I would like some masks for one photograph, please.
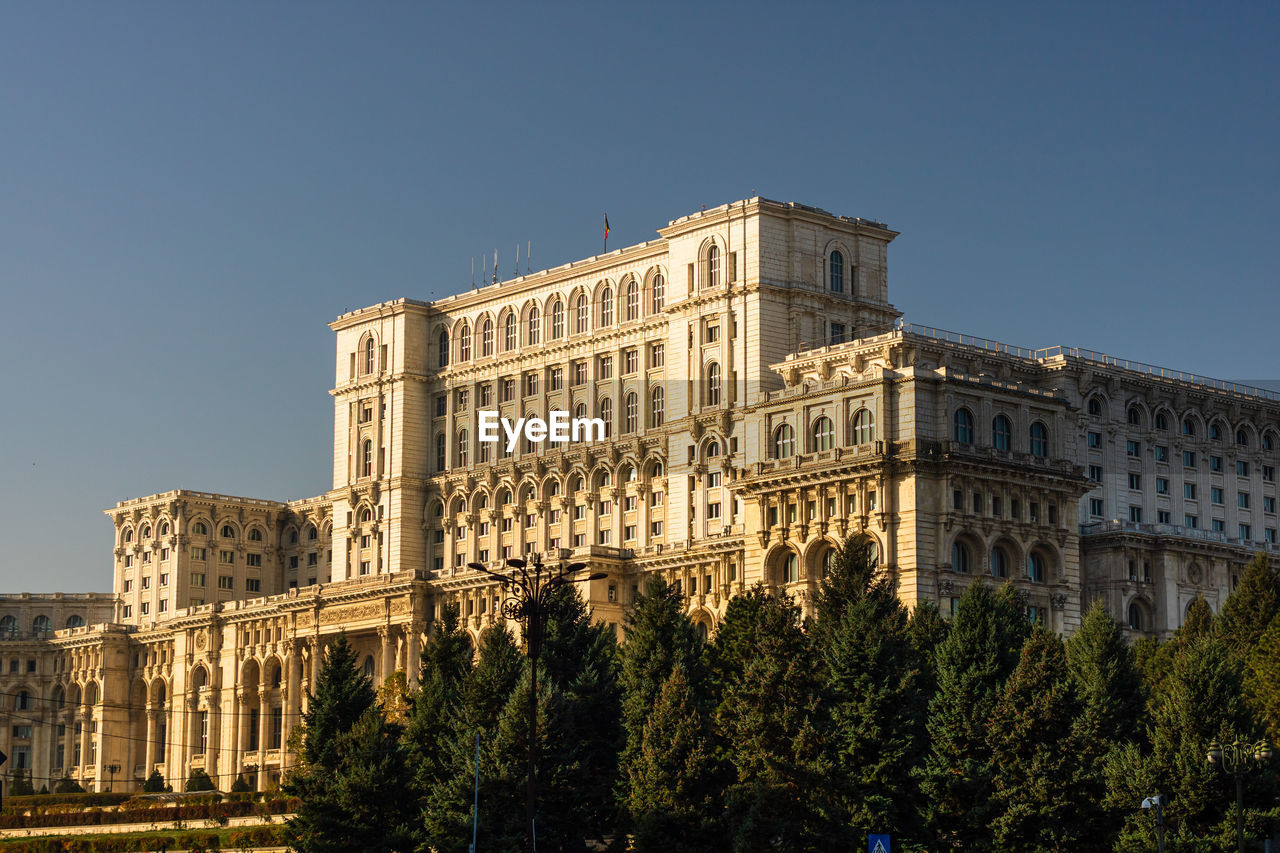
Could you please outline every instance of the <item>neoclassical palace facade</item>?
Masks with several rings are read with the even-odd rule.
[[[122,501],[107,511],[115,526],[113,594],[0,596],[0,692],[8,717],[0,747],[39,784],[68,774],[90,787],[137,786],[155,768],[176,788],[198,767],[225,789],[240,772],[262,787],[277,782],[292,760],[287,747],[327,642],[345,631],[374,680],[402,671],[415,682],[422,642],[446,602],[456,603],[469,630],[478,634],[499,617],[499,589],[471,565],[536,553],[548,561],[581,560],[606,576],[583,587],[597,619],[616,626],[647,576],[658,574],[681,586],[696,624],[713,632],[729,598],[759,581],[808,603],[833,549],[852,536],[869,540],[907,602],[935,601],[947,614],[970,582],[1012,582],[1025,594],[1028,617],[1068,634],[1098,596],[1133,635],[1168,636],[1197,595],[1218,608],[1254,552],[1276,553],[1280,395],[1073,348],[1031,350],[905,323],[888,299],[887,252],[896,233],[879,223],[755,197],[673,220],[652,241],[430,302],[401,299],[346,314],[335,320],[333,490],[290,503],[184,491]],[[593,441],[481,440],[481,411],[514,422],[557,412],[599,421],[605,437]]]

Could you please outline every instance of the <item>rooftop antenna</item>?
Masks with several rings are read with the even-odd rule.
[[[516,248],[516,255],[515,266],[514,270],[516,275],[519,276],[519,247],[517,241]]]
[[[498,253],[495,247],[494,254],[494,262],[492,283],[497,284],[499,280],[498,275]]]
[[[482,254],[482,268],[481,283],[483,284],[487,276],[487,255]]]

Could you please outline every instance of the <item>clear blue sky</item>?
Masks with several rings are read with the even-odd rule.
[[[882,220],[903,234],[891,248],[890,297],[910,320],[1032,346],[1068,343],[1228,379],[1275,379],[1280,148],[1280,17],[1274,4],[1033,4],[468,4],[451,9],[424,3],[14,3],[0,4],[0,284],[4,298],[0,591],[109,590],[112,528],[100,511],[120,499],[181,487],[280,499],[317,495],[330,487],[332,340],[326,323],[348,309],[403,296],[429,300],[468,286],[471,258],[499,248],[501,268],[510,269],[516,244],[532,240],[537,268],[596,254],[605,210],[615,247],[646,240],[672,217],[755,193]]]

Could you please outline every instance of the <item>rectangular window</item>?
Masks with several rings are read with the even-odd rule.
[[[663,521],[655,521],[651,523],[651,535],[655,537],[659,537],[663,535]]]
[[[597,368],[597,379],[608,379],[612,378],[612,356],[608,355],[603,355],[598,357]]]
[[[655,343],[650,345],[650,368],[660,368],[664,366],[665,362],[665,347],[663,343]]]
[[[131,618],[132,614],[132,606],[128,605],[124,605],[122,609],[122,614],[123,618],[127,619]]]
[[[573,536],[573,547],[585,547],[586,537],[585,533],[575,533]]]
[[[486,407],[492,405],[493,395],[493,385],[485,383],[479,387],[479,404]]]
[[[246,592],[261,592],[261,579],[250,578],[246,580]]]
[[[148,551],[142,553],[142,564],[148,564],[152,562],[152,553]]]
[[[262,563],[262,554],[251,553],[246,556],[246,565],[252,567],[261,567]]]
[[[1221,472],[1223,469],[1223,460],[1221,456],[1217,456],[1211,455],[1209,458],[1209,468],[1211,472]]]
[[[525,525],[526,529],[532,528],[536,526],[536,522],[537,516],[533,513],[526,513]]]
[[[233,577],[231,576],[220,575],[218,578],[218,589],[230,590],[233,589]]]
[[[131,592],[133,585],[133,581],[130,579],[126,579],[124,582],[124,592]]]
[[[271,741],[270,748],[274,750],[281,749],[283,740],[283,707],[272,708]]]
[[[1102,437],[1099,432],[1091,431],[1088,434],[1088,447],[1092,449],[1096,449],[1101,447]]]
[[[1142,487],[1141,482],[1141,474],[1130,472],[1128,475],[1128,486],[1130,490],[1141,490]]]
[[[1154,448],[1154,454],[1156,462],[1168,462],[1168,450],[1167,446],[1157,445]]]
[[[660,491],[656,491],[651,494],[650,501],[650,505],[656,507],[664,506],[664,492]]]
[[[705,336],[705,342],[709,344],[718,342],[720,338],[720,328],[718,323],[709,323],[706,325]]]
[[[447,396],[442,394],[440,395],[436,395],[434,405],[435,417],[445,417],[447,413]]]
[[[366,575],[370,574],[371,566],[371,561],[365,560],[360,562],[360,575]]]
[[[562,367],[553,367],[550,371],[550,389],[552,392],[562,390],[564,383],[564,373]]]
[[[192,586],[202,587],[205,586],[206,578],[206,573],[192,573],[190,582]]]
[[[1141,446],[1139,441],[1129,440],[1127,443],[1127,455],[1130,457],[1140,457],[1140,452]]]
[[[1129,521],[1135,523],[1142,523],[1142,508],[1137,506],[1129,506]]]
[[[1001,498],[998,496],[992,496],[992,515],[996,518],[1001,518],[1002,510]],[[834,517],[834,511],[828,514]]]
[[[509,402],[515,399],[515,380],[511,378],[502,379],[501,387],[502,391],[501,398],[501,402]]]
[[[600,530],[599,533],[598,544],[608,546],[611,541],[611,531],[606,528]]]
[[[586,506],[581,504],[574,506],[574,512],[573,516],[575,520],[583,520],[586,516]]]
[[[1249,463],[1245,460],[1237,460],[1236,465],[1236,472],[1238,477],[1249,477]]]
[[[1275,470],[1274,466],[1268,465],[1262,465],[1262,480],[1266,482],[1274,482],[1276,478],[1275,475]]]
[[[170,552],[168,548],[162,548],[160,554],[160,560],[164,561],[168,560],[170,556]]]
[[[1184,498],[1188,500],[1196,500],[1196,484],[1192,483],[1184,483]]]
[[[634,512],[637,508],[637,496],[633,495],[624,496],[624,512]]]
[[[128,568],[133,566],[133,554],[127,554],[124,558],[124,567]]]
[[[1221,505],[1224,501],[1224,493],[1222,488],[1218,487],[1211,487],[1211,502],[1214,504]]]
[[[1238,492],[1237,499],[1237,507],[1243,509],[1250,509],[1250,494],[1246,492]]]
[[[585,361],[577,361],[572,364],[573,376],[573,386],[581,385],[587,383],[587,366]]]
[[[1184,526],[1191,529],[1198,529],[1198,516],[1189,514],[1184,516]]]
[[[1263,496],[1263,509],[1265,513],[1272,514],[1276,513],[1276,498],[1272,496]]]
[[[956,511],[963,511],[964,507],[963,491],[958,489],[953,491],[953,509]]]
[[[1158,510],[1157,513],[1158,523],[1163,524],[1171,524],[1171,513],[1166,510]]]
[[[455,396],[456,404],[455,408],[459,411],[466,411],[469,406],[469,393],[468,389],[457,389]]]
[[[633,347],[624,351],[623,357],[624,363],[623,375],[628,375],[637,373],[639,369],[638,350]]]
[[[1251,525],[1242,523],[1238,527],[1239,534],[1238,538],[1246,542],[1252,541],[1252,532]]]
[[[982,493],[973,493],[972,500],[973,512],[976,514],[982,514],[984,510],[984,501]]]
[[[1089,465],[1089,477],[1093,482],[1101,483],[1104,475],[1102,466],[1094,465]]]
[[[842,343],[846,340],[846,325],[843,323],[838,323],[832,322],[830,325],[830,343],[834,345]]]
[[[235,562],[235,556],[234,551],[228,550],[219,550],[219,563],[232,564]]]
[[[1184,451],[1182,455],[1183,457],[1183,465],[1187,468],[1196,468],[1196,455],[1194,451]]]
[[[307,555],[307,563],[308,567],[314,566],[318,565],[318,553],[312,552]]]
[[[624,527],[624,541],[634,541],[637,537],[637,529],[636,525],[629,525]]]
[[[158,611],[162,613],[167,612],[168,608],[168,599],[161,599],[158,604]]]
[[[721,518],[721,503],[716,502],[708,504],[707,511],[707,516],[708,520],[717,520]]]
[[[1267,543],[1276,544],[1277,540],[1277,532],[1275,528],[1267,528],[1264,532],[1264,538]]]
[[[360,549],[368,549],[371,545],[371,534],[364,534],[360,536]]]
[[[1039,506],[1038,502],[1029,502],[1029,521],[1033,523],[1039,523]]]
[[[1222,519],[1213,519],[1211,523],[1212,531],[1216,533],[1225,533],[1225,521]]]
[[[1157,477],[1156,480],[1156,490],[1157,494],[1169,494],[1169,480],[1166,478]]]
[[[534,396],[538,394],[538,374],[535,372],[529,372],[524,375],[524,396]]]

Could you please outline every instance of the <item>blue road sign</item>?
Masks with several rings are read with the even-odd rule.
[[[868,837],[868,849],[869,853],[891,853],[890,844],[890,834],[870,834]]]

